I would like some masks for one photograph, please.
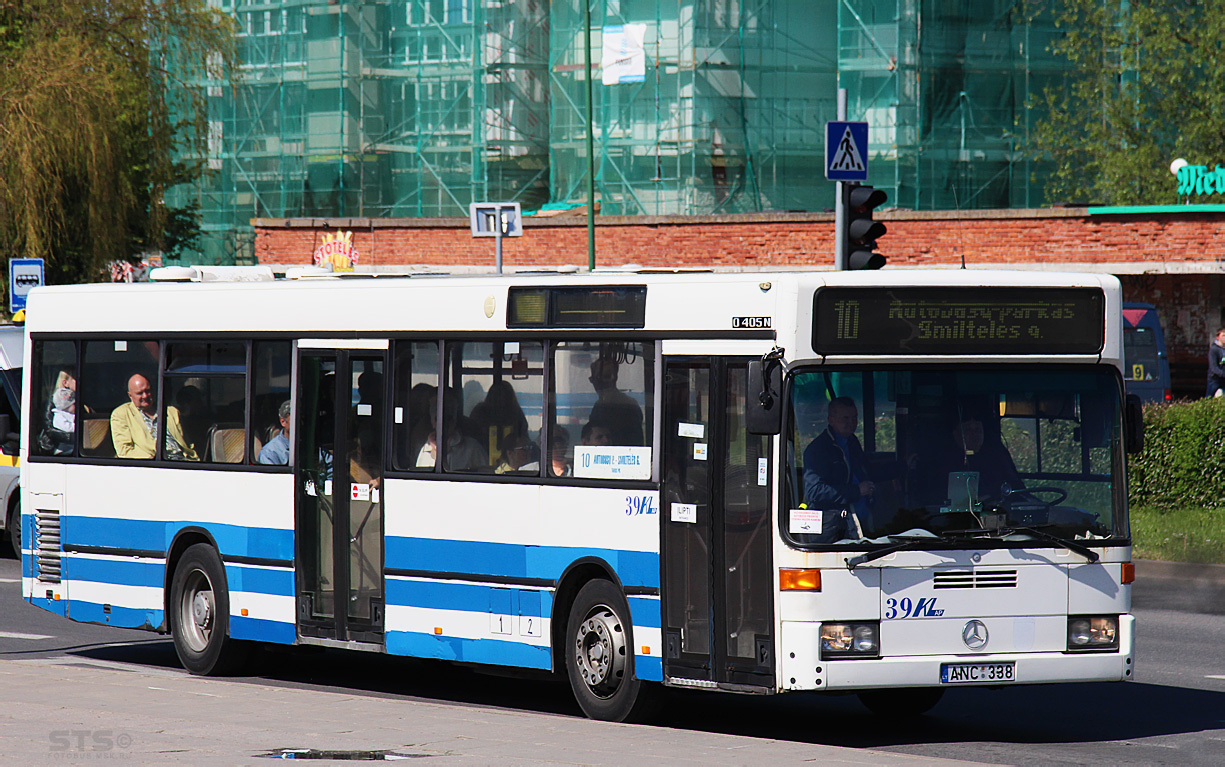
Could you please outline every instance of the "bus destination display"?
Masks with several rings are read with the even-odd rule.
[[[939,355],[992,354],[1096,354],[1102,350],[1104,335],[1104,297],[1101,290],[1092,288],[852,287],[830,287],[817,290],[814,299],[813,348],[820,354],[880,354],[895,353]]]

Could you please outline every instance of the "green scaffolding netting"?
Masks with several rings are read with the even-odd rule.
[[[1041,206],[1043,169],[1024,153],[1029,130],[1037,117],[1026,105],[1066,67],[1047,52],[1054,25],[1025,19],[1016,0],[591,0],[593,159],[588,163],[584,18],[579,0],[276,0],[257,5],[240,0],[210,0],[239,21],[241,66],[237,88],[207,83],[212,105],[207,156],[194,158],[209,170],[201,185],[172,189],[171,204],[199,203],[206,237],[193,262],[240,263],[252,259],[251,218],[464,216],[473,201],[517,201],[528,211],[550,204],[586,204],[588,167],[593,167],[600,215],[683,215],[832,209],[835,191],[824,178],[824,123],[836,118],[836,89],[848,89],[848,119],[870,122],[869,181],[890,193],[887,206],[921,210]],[[616,83],[604,81],[624,65]]]

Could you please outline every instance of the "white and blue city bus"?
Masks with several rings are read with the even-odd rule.
[[[1143,437],[1123,390],[1120,287],[1102,275],[949,271],[747,274],[621,273],[273,279],[267,270],[161,272],[178,283],[39,287],[29,297],[22,456],[23,592],[27,601],[73,620],[171,633],[183,666],[197,674],[230,673],[254,643],[311,645],[566,673],[583,712],[599,719],[632,719],[657,685],[753,693],[856,692],[876,711],[925,711],[950,686],[1124,680],[1133,674],[1132,578],[1123,453]]]

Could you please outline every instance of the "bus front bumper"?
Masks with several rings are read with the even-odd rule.
[[[1117,650],[1102,652],[1074,652],[976,653],[912,656],[894,655],[878,658],[823,660],[819,653],[820,623],[784,622],[782,626],[782,647],[778,690],[785,691],[855,690],[912,687],[1000,686],[1065,682],[1120,681],[1134,678],[1134,616],[1122,614],[1119,618],[1119,646]]]

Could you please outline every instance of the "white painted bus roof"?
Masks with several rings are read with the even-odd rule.
[[[648,289],[646,331],[731,331],[731,317],[773,316],[780,335],[794,334],[809,323],[812,290],[825,285],[872,286],[1070,286],[1101,287],[1118,302],[1118,278],[1104,274],[990,270],[888,270],[852,272],[659,273],[609,272],[566,274],[427,276],[293,280],[253,283],[182,283],[96,284],[39,287],[28,295],[27,324],[31,332],[101,332],[142,333],[205,332],[378,333],[412,331],[490,332],[504,330],[507,288],[517,286],[647,285]],[[494,313],[488,318],[485,311],[488,298],[493,297]]]

